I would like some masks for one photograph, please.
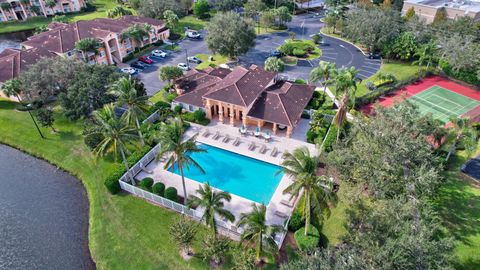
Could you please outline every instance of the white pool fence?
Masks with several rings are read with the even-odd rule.
[[[152,203],[185,215],[199,222],[204,212],[189,208],[183,205],[134,186],[129,183],[130,182],[126,172],[119,180],[121,189],[126,191],[134,195],[142,198]],[[218,232],[233,239],[238,241],[243,231],[243,229],[236,226],[230,222],[226,222],[222,220],[216,219]],[[153,148],[133,166],[129,169],[132,176],[136,175],[144,169],[150,162],[154,160],[161,146],[157,145]],[[284,225],[284,231],[275,235],[275,241],[279,249],[280,249],[285,238],[286,237],[288,224],[290,218],[289,216]]]

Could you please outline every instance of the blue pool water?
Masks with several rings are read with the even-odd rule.
[[[212,186],[219,189],[259,203],[268,204],[280,181],[283,176],[283,172],[277,175],[275,174],[282,168],[278,166],[221,149],[209,145],[201,144],[198,146],[208,152],[190,153],[190,155],[203,169],[206,173],[202,173],[198,168],[191,166],[184,170],[185,177],[203,183],[208,182]],[[174,173],[180,175],[178,168],[176,166],[172,169]]]

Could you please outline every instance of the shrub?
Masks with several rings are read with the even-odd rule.
[[[165,191],[165,198],[176,202],[178,201],[178,197],[176,188],[172,187],[168,187]]]
[[[178,95],[174,92],[175,93],[168,93],[165,98],[168,103],[171,103],[177,96]]]
[[[117,194],[121,189],[119,184],[118,181],[123,175],[126,171],[125,165],[121,164],[117,164],[117,165],[104,180],[104,184],[108,191],[112,194]],[[151,146],[145,146],[145,147],[131,154],[127,159],[129,166],[133,166],[136,163],[151,150]]]
[[[93,133],[85,135],[84,140],[85,145],[92,151],[97,147],[104,138],[102,134],[96,133]]]
[[[336,126],[332,125],[330,127],[330,131],[328,132],[326,137],[323,143],[323,148],[326,152],[330,152],[333,150],[333,146],[336,142],[337,130]]]
[[[370,81],[369,80],[366,84],[366,88],[371,91],[377,90],[376,89],[376,87],[374,83]]]
[[[300,229],[305,225],[305,221],[303,219],[299,209],[297,207],[293,212],[288,225],[288,229],[291,231],[296,231]]]
[[[319,232],[317,228],[311,225],[310,224],[309,229],[307,236],[306,234],[305,236],[305,228],[303,227],[298,230],[294,233],[294,237],[298,246],[300,250],[309,250],[314,249],[318,246],[320,238],[320,236]]]
[[[192,113],[194,121],[198,123],[206,119],[206,113],[202,110],[199,109]]]
[[[314,34],[312,37],[312,41],[316,44],[320,44],[322,40],[322,36],[318,34]]]
[[[304,79],[300,78],[296,79],[294,82],[297,84],[306,84],[306,81]]]
[[[305,57],[306,51],[302,49],[297,49],[297,48],[293,50],[292,54],[297,57]]]
[[[159,182],[155,183],[152,187],[152,192],[155,194],[163,197],[165,194],[165,185],[163,183]]]
[[[174,108],[174,113],[178,115],[179,113],[180,115],[183,109],[182,105],[176,105]]]
[[[286,43],[281,45],[278,49],[279,52],[285,55],[292,55],[295,48],[295,47],[292,43],[288,42]]]
[[[139,187],[143,189],[151,192],[152,190],[152,186],[154,182],[153,178],[147,177],[143,179],[138,183]]]

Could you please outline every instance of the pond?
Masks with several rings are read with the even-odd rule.
[[[0,242],[0,269],[95,269],[88,247],[88,201],[86,192],[78,179],[44,161],[34,158],[8,146],[0,145]]]

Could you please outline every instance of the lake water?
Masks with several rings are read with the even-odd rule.
[[[65,172],[60,170],[44,161],[32,157],[9,147],[0,144],[0,269],[95,269],[95,265],[91,259],[88,247],[88,202],[87,195],[82,185],[77,179]]]
[[[33,31],[31,30],[26,30],[28,31],[23,31],[12,33],[4,34],[0,34],[0,53],[4,50],[8,48],[21,48],[21,42],[25,41],[26,39],[32,35],[33,35]]]

